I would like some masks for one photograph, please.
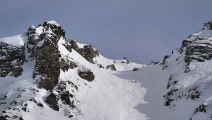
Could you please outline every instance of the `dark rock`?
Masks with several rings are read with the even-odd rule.
[[[57,111],[59,111],[58,100],[57,96],[52,93],[46,98],[45,102],[53,109]]]
[[[21,75],[23,70],[21,67],[21,64],[22,66],[25,60],[25,58],[24,47],[18,47],[10,45],[9,44],[0,42],[0,57],[1,55],[0,62],[0,77],[4,77],[8,75],[11,71],[12,74],[11,75],[15,77],[17,77]]]
[[[78,47],[77,43],[73,40],[70,41],[71,47],[71,48],[75,49],[79,48]]]
[[[98,52],[99,51],[93,50],[95,49],[91,46],[93,45],[85,45],[84,48],[85,53],[85,57],[89,62],[94,63],[93,58],[99,55]]]
[[[77,84],[76,86],[73,82],[69,81],[68,81],[67,82],[70,86],[71,84],[73,88],[74,87],[77,91],[78,89]]]
[[[70,40],[72,41],[67,41],[69,42],[64,45],[68,51],[69,49],[70,53],[72,48],[73,49],[76,51],[83,57],[88,61],[94,64],[94,62],[93,58],[97,56],[99,56],[99,54],[97,50],[93,50],[95,49],[91,46],[93,45],[86,45],[82,47],[84,48],[79,48],[77,44],[74,40]]]
[[[73,102],[73,101],[70,100],[70,96],[72,99],[73,95],[72,95],[67,91],[61,94],[61,99],[64,103],[65,104],[69,105],[70,107],[75,108],[75,106]]]
[[[66,91],[67,85],[66,87],[66,82],[64,81],[60,81],[57,87],[58,92],[60,93]]]
[[[73,69],[77,67],[78,65],[75,63],[71,61],[63,59],[61,59],[60,62],[60,66],[61,70],[65,71],[64,72],[69,70],[67,69]]]
[[[114,64],[113,64],[106,66],[106,69],[110,69],[114,71],[116,71],[116,68]]]
[[[26,107],[22,107],[24,108],[21,108],[25,113],[27,109]]]
[[[33,74],[33,78],[38,81],[39,81],[39,88],[43,88],[47,90],[51,90],[57,85],[60,72],[60,60],[59,62],[60,54],[58,48],[58,41],[62,35],[64,38],[65,33],[64,33],[62,28],[53,24],[49,24],[48,22],[44,22],[43,26],[47,29],[51,29],[53,32],[53,34],[49,36],[49,35],[45,34],[41,34],[40,38],[39,36],[35,37],[36,39],[29,40],[30,36],[34,36],[32,35],[30,35],[28,39],[29,39],[28,44],[28,49],[31,50],[32,58],[33,56],[36,60],[35,67]],[[41,42],[39,41],[43,41],[43,44],[39,46],[38,47],[38,42]]]
[[[174,101],[176,98],[177,100],[176,96],[177,94],[175,93],[179,90],[177,89],[171,89],[165,96],[164,94],[165,102],[165,106],[170,106],[172,101]]]
[[[77,50],[78,48],[78,47],[77,43],[73,40],[68,40],[68,42],[64,45],[69,52],[71,52],[72,49]]]
[[[135,68],[134,66],[133,71],[138,71],[140,69],[136,67]]]
[[[15,77],[19,77],[18,76],[22,75],[23,69],[20,67],[13,67],[12,72],[14,74],[11,74]]]
[[[62,28],[61,26],[58,26],[54,24],[52,24],[48,22],[44,22],[43,25],[43,27],[47,29],[50,28],[54,34],[55,33],[58,37],[64,36],[62,37],[65,37],[65,32]]]
[[[33,102],[36,103],[37,103],[37,102],[33,97],[32,99],[29,100]],[[27,103],[24,105],[27,106]]]
[[[0,116],[0,120],[8,120],[6,118],[8,117],[4,116]]]
[[[4,100],[8,97],[5,95],[4,95],[0,97],[0,100]]]
[[[98,64],[99,68],[105,68],[101,65],[103,64]]]
[[[2,113],[6,113],[6,111],[2,111]]]
[[[86,71],[78,71],[78,75],[82,78],[90,82],[91,80],[92,82],[95,78],[94,74],[92,74],[94,73],[89,70]]]
[[[20,120],[24,120],[21,116],[19,119]]]
[[[168,67],[167,63],[167,59],[171,56],[169,55],[165,55],[161,64],[162,66],[162,70],[164,70]]]
[[[38,103],[37,106],[43,108],[43,104],[42,103]]]
[[[34,26],[30,26],[28,29],[28,35],[33,34],[37,33],[36,32],[36,30]]]
[[[65,104],[69,104],[68,105],[71,103],[70,98],[70,94],[67,90],[65,93],[61,94],[61,100],[63,100]]]
[[[191,100],[195,100],[199,98],[200,98],[201,93],[198,89],[198,87],[192,87],[194,88],[190,88],[188,92],[189,93],[188,98],[193,99]]]
[[[203,30],[212,30],[212,21],[209,21],[205,23],[204,24]]]
[[[176,84],[178,83],[176,82],[178,81],[174,80],[174,75],[172,73],[169,77],[168,81],[167,88],[168,89],[172,86]]]
[[[207,111],[208,106],[203,104],[199,105],[194,111],[194,115],[195,114],[199,112],[206,113]]]
[[[194,41],[184,40],[182,43],[182,45],[179,51],[180,51],[181,55],[184,51],[185,55],[185,58],[184,59],[187,66],[185,72],[189,72],[190,71],[189,66],[192,61],[204,62],[206,60],[210,60],[212,57],[212,44],[209,42],[203,42],[203,43],[200,41],[206,38],[202,38],[198,36],[192,35],[191,36],[196,39],[192,40]]]
[[[14,114],[13,119],[17,119],[18,117],[19,116],[15,115]]]

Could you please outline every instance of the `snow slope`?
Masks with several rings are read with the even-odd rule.
[[[24,43],[26,43],[27,37],[26,35],[22,34],[20,35],[18,35],[10,37],[0,38],[0,42],[3,42],[11,45],[21,47],[19,46],[24,46]]]
[[[210,120],[212,115],[212,96],[211,92],[212,88],[212,63],[211,59],[212,55],[212,47],[211,43],[212,37],[212,22],[206,26],[199,32],[191,35],[183,41],[182,46],[170,55],[166,55],[163,60],[158,63],[147,65],[142,65],[130,62],[126,59],[120,60],[114,60],[103,57],[100,53],[93,58],[94,64],[84,57],[81,52],[86,44],[77,43],[78,48],[76,50],[66,46],[68,42],[64,36],[58,36],[57,33],[62,27],[54,21],[50,21],[45,23],[47,27],[42,25],[37,27],[31,26],[35,40],[39,39],[38,43],[43,42],[39,44],[35,47],[45,47],[45,42],[50,40],[52,45],[54,43],[53,38],[55,36],[59,38],[57,44],[55,45],[59,52],[60,56],[60,64],[61,60],[74,65],[66,70],[60,68],[58,82],[52,90],[40,88],[38,82],[33,77],[37,61],[31,57],[27,47],[25,45],[28,41],[26,36],[21,35],[5,38],[1,38],[0,42],[5,42],[13,46],[20,47],[24,45],[26,60],[22,66],[23,70],[22,75],[13,78],[9,73],[6,77],[0,77],[0,119],[5,119],[44,120],[48,119],[55,120],[66,120],[70,119],[77,120]],[[48,97],[52,95],[56,96],[58,109],[54,109],[47,101]],[[79,71],[93,74],[92,80],[87,80],[79,75]],[[107,66],[113,64],[117,70],[107,69]],[[62,95],[69,92],[69,96],[63,99]],[[41,40],[40,35],[46,35]],[[33,48],[36,46],[29,46]]]

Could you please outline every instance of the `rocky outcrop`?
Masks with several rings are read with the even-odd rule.
[[[95,76],[92,71],[88,69],[83,69],[85,70],[78,70],[78,74],[81,78],[86,80],[89,81],[89,82],[94,80],[95,78]]]
[[[25,50],[24,46],[22,47],[18,47],[10,45],[6,43],[0,43],[0,77],[4,77],[8,75],[9,73],[12,76],[17,77],[21,75],[22,75],[23,69],[21,66],[22,66],[25,60],[25,54],[24,50]]]
[[[71,49],[74,49],[76,51],[88,61],[89,61],[89,62],[94,64],[94,62],[93,58],[97,56],[99,56],[99,55],[98,51],[93,48],[92,45],[84,45],[83,48],[80,48],[75,41],[71,40],[69,41],[64,45],[67,49],[68,50],[71,52]]]
[[[187,64],[188,67],[192,60],[194,60],[200,62],[204,62],[206,60],[210,60],[212,57],[212,44],[211,40],[209,40],[210,35],[208,37],[196,34],[191,34],[193,35],[187,36],[189,37],[184,40],[183,41],[181,47],[179,50],[179,51],[182,55],[183,52],[185,55],[185,59],[184,59]],[[202,30],[212,30],[212,21],[207,21],[209,22],[204,23]]]
[[[212,30],[212,21],[207,21],[209,22],[204,23],[204,25],[202,29],[203,30]]]
[[[174,52],[176,53],[171,53],[175,55],[167,56],[166,55],[161,63],[162,70],[166,70],[171,73],[169,73],[166,95],[165,93],[164,95],[164,105],[168,107],[173,110],[175,110],[179,104],[182,101],[188,101],[192,104],[195,104],[195,106],[189,106],[192,107],[190,120],[195,119],[196,115],[197,117],[199,113],[210,114],[212,113],[208,112],[210,108],[209,104],[211,104],[211,101],[207,101],[203,100],[205,96],[209,97],[211,86],[210,76],[211,75],[207,76],[202,75],[198,76],[195,75],[198,70],[200,69],[196,69],[202,65],[205,66],[205,63],[199,63],[202,62],[209,62],[212,58],[212,21],[208,21],[210,22],[205,23],[203,29],[202,27],[202,31],[200,31],[187,37],[182,43],[181,47]],[[173,65],[176,69],[180,69],[184,68],[184,71],[178,71],[172,70],[174,69],[169,67]],[[204,81],[203,80],[207,79],[207,81],[202,82]],[[181,77],[182,76],[186,76],[185,78]],[[174,57],[175,61],[172,61]],[[176,68],[178,67],[178,64],[180,68]],[[188,82],[189,80],[193,82]],[[208,69],[207,73],[208,72],[210,73]],[[204,71],[204,70],[200,71],[200,72]],[[188,85],[185,84],[188,83]]]
[[[27,47],[30,54],[31,59],[35,60],[35,67],[33,73],[33,78],[37,81],[38,85],[39,88],[43,88],[51,92],[45,99],[45,102],[53,109],[57,111],[61,110],[60,109],[59,105],[62,105],[57,102],[61,100],[63,105],[67,105],[71,108],[75,108],[73,97],[74,97],[67,89],[67,83],[64,81],[59,80],[60,72],[61,69],[64,72],[68,71],[69,69],[73,69],[77,67],[78,67],[77,63],[63,56],[61,56],[59,49],[58,43],[60,39],[66,40],[65,39],[65,33],[63,29],[58,24],[50,22],[45,22],[41,25],[37,27],[31,26],[28,30],[28,40]],[[71,53],[71,49],[77,47],[67,42],[66,43],[68,44],[64,44],[64,48],[65,46]],[[74,89],[78,89],[77,86],[72,83]],[[68,116],[71,117],[71,113],[68,114]],[[91,79],[87,75],[86,78]],[[53,90],[55,90],[57,94],[54,93]]]
[[[59,111],[58,100],[59,100],[56,95],[55,96],[52,92],[46,99],[45,102],[53,109],[57,111]]]
[[[63,69],[63,72],[68,71],[68,69],[73,69],[77,67],[78,65],[74,62],[67,59],[63,59],[63,57],[60,61],[60,67],[62,71]]]
[[[106,66],[106,69],[110,69],[111,70],[116,71],[116,68],[114,64],[113,64]]]
[[[63,103],[70,106],[71,108],[75,108],[74,102],[75,101],[71,99],[75,96],[74,95],[70,93],[67,89],[67,83],[64,81],[60,81],[57,87],[57,91],[59,94],[59,96]],[[72,83],[73,87],[77,90],[78,89],[77,86]]]
[[[192,41],[186,40],[184,40],[182,44],[182,48],[186,49],[185,50],[185,62],[186,62],[188,66],[192,60],[195,60],[199,62],[204,62],[206,60],[210,60],[212,57],[212,45],[210,41],[207,41],[207,39],[203,39],[203,38],[196,37],[196,40]]]
[[[30,50],[31,54],[32,57],[36,59],[35,68],[33,74],[33,78],[37,81],[39,81],[39,87],[47,90],[51,90],[57,85],[59,76],[60,74],[60,53],[58,49],[58,42],[61,37],[65,37],[65,33],[61,26],[57,26],[57,25],[46,22],[44,22],[44,23],[40,29],[42,28],[43,32],[39,34],[35,32],[37,28],[33,27],[30,27],[28,31],[29,36],[28,41],[28,49]]]

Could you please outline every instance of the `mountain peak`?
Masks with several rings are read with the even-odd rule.
[[[53,36],[64,37],[65,37],[65,33],[64,29],[56,22],[54,21],[47,21],[45,22],[41,25],[36,26],[38,27],[32,26],[30,26],[28,30],[28,36],[31,37],[35,37],[35,39],[44,39],[45,37],[49,37],[49,38]],[[40,37],[42,38],[39,38]]]
[[[79,100],[84,95],[83,91],[89,91],[94,83],[103,79],[103,80],[107,82],[106,77],[101,77],[110,75],[113,76],[112,81],[117,82],[116,79],[121,79],[109,73],[117,71],[132,71],[136,66],[137,70],[143,67],[143,65],[130,62],[127,58],[123,60],[113,60],[103,57],[92,45],[82,44],[72,40],[66,40],[64,29],[55,21],[47,21],[37,26],[30,26],[25,34],[0,39],[0,113],[0,119],[27,119],[24,114],[34,114],[33,111],[44,110],[58,115],[63,119],[69,119],[72,117],[77,117],[81,112],[79,108],[81,104]],[[47,115],[50,120],[52,115]],[[2,89],[5,87],[6,91]],[[127,92],[125,89],[123,93]],[[114,105],[118,105],[115,102]],[[44,119],[41,115],[42,120]]]
[[[61,25],[57,24],[59,23],[54,20],[50,20],[45,22],[48,24],[51,24],[59,27]]]
[[[212,20],[210,21],[205,22],[203,26],[203,30],[212,30]]]

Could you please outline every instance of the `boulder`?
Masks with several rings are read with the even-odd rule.
[[[116,68],[114,64],[113,64],[106,66],[106,69],[110,69],[114,71],[116,71]]]
[[[78,71],[78,74],[81,78],[86,80],[90,82],[94,80],[95,78],[95,76],[92,71],[88,70],[86,71]]]
[[[46,98],[45,102],[53,109],[57,111],[59,111],[58,100],[57,96],[52,93]]]

